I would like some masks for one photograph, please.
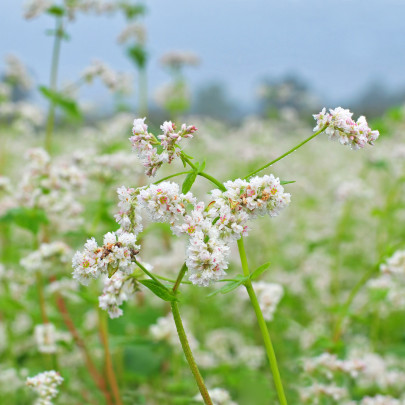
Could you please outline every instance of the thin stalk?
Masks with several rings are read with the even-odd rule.
[[[147,275],[153,280],[157,283],[162,287],[166,289],[168,288],[163,284],[150,272],[139,262],[135,259],[133,259],[134,263]]]
[[[87,369],[93,380],[104,396],[107,404],[109,405],[113,405],[110,393],[109,393],[106,382],[104,378],[98,371],[92,359],[89,351],[84,341],[77,330],[67,308],[65,301],[60,293],[56,293],[55,296],[58,309],[66,326],[71,334],[75,343],[81,351],[84,357]]]
[[[139,98],[139,116],[146,116],[148,113],[148,91],[147,78],[146,67],[143,67],[138,69],[138,76],[139,80],[138,84]]]
[[[38,294],[40,308],[41,316],[43,324],[49,323],[49,321],[46,310],[45,299],[43,287],[43,282],[41,273],[39,272],[40,271],[36,272],[36,282]]]
[[[176,173],[163,178],[153,183],[154,184],[156,185],[162,182],[171,178],[186,174],[190,173],[190,171],[184,171],[182,172]]]
[[[58,71],[60,56],[60,51],[62,38],[63,28],[63,23],[61,18],[57,18],[56,22],[56,26],[54,42],[53,46],[51,67],[50,82],[50,88],[53,92],[57,90],[57,85]],[[52,139],[54,127],[55,115],[55,104],[53,100],[50,100],[49,105],[47,121],[46,130],[45,145],[45,149],[50,153],[52,146]]]
[[[108,337],[108,328],[107,319],[105,313],[98,307],[99,323],[99,330],[102,343],[104,349],[105,363],[107,379],[109,383],[115,401],[115,405],[123,405],[120,394],[118,385],[113,366],[111,355],[109,348]]]
[[[186,335],[180,314],[177,302],[175,301],[171,301],[171,305],[173,316],[176,326],[177,331],[182,347],[184,353],[187,361],[195,379],[202,397],[206,405],[213,405],[212,401],[209,394],[194,358]],[[186,264],[184,263],[181,268],[177,277],[175,284],[172,289],[173,293],[177,292],[187,270]]]
[[[198,175],[203,177],[210,181],[212,183],[216,185],[220,190],[225,191],[226,191],[226,189],[224,185],[220,181],[216,179],[212,176],[202,171],[200,172],[199,170]],[[192,163],[190,159],[183,154],[182,155],[185,162],[187,162],[195,171],[197,168],[197,166]]]
[[[174,284],[176,283],[176,280],[171,279],[160,275],[155,274],[155,278],[156,277],[159,279],[170,282]],[[181,284],[193,284],[189,281],[181,281]]]
[[[326,129],[327,125],[326,125],[318,131],[288,151],[277,158],[268,163],[244,177],[244,179],[248,179],[254,175],[281,160],[285,157],[292,153],[317,136],[321,133]]]
[[[188,341],[181,318],[177,302],[175,301],[171,301],[171,305],[173,316],[176,326],[177,331],[181,344],[184,353],[187,361],[197,383],[200,392],[205,404],[208,405],[213,405],[209,394],[194,358],[190,347]]]
[[[255,312],[261,332],[263,338],[266,351],[273,377],[274,382],[278,396],[281,405],[287,405],[287,401],[285,395],[279,371],[276,357],[267,326],[250,279],[245,282],[245,286],[249,295],[250,300]],[[244,246],[243,238],[238,239],[238,246],[243,272],[246,277],[250,277],[250,273],[248,265],[247,258]]]

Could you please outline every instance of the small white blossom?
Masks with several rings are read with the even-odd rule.
[[[177,221],[183,217],[186,212],[186,208],[187,204],[195,204],[196,200],[193,196],[191,192],[184,194],[180,193],[179,186],[177,183],[169,182],[163,182],[157,185],[153,184],[146,188],[140,190],[138,200],[141,205],[148,213],[154,222],[168,222],[173,225]]]
[[[104,310],[108,311],[110,318],[115,318],[119,317],[123,315],[123,311],[119,306],[129,299],[134,292],[134,283],[130,280],[127,279],[127,275],[121,272],[122,271],[117,271],[111,278],[105,277],[103,290],[102,294],[99,298],[99,307]]]
[[[36,375],[37,376],[27,378],[26,385],[33,389],[39,396],[36,405],[52,405],[52,400],[57,396],[58,392],[58,386],[62,384],[63,379],[58,372],[53,370],[51,371],[46,371]]]
[[[56,353],[57,349],[56,342],[56,333],[55,326],[51,323],[44,323],[46,324],[35,325],[35,338],[38,348],[39,352],[44,353]]]
[[[208,392],[212,401],[213,405],[237,405],[237,403],[233,401],[232,400],[230,395],[229,392],[222,388],[212,388],[214,389],[209,389]],[[202,397],[201,394],[197,394],[193,399],[200,402],[204,402]]]
[[[73,278],[78,280],[81,284],[88,285],[91,279],[96,279],[102,274],[114,273],[115,271],[120,270],[124,273],[131,273],[136,265],[131,261],[139,252],[140,247],[136,243],[136,235],[129,233],[122,233],[118,234],[109,232],[104,237],[104,245],[100,248],[94,238],[89,239],[86,243],[82,252],[77,251],[72,260],[73,274]]]
[[[335,139],[344,145],[348,145],[353,149],[363,148],[368,144],[373,145],[374,141],[379,137],[379,131],[370,129],[364,116],[360,116],[356,123],[352,118],[353,113],[346,109],[338,107],[327,112],[325,108],[318,114],[313,115],[314,119],[318,122],[313,131],[318,131],[326,126],[325,133],[329,135],[331,139]]]

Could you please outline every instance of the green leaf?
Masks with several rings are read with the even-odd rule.
[[[18,207],[17,208],[13,208],[7,211],[4,215],[0,217],[0,223],[6,223],[15,224],[21,227],[30,231],[34,234],[38,233],[41,225],[50,223],[44,210],[34,208]]]
[[[184,167],[185,168],[187,167],[187,163],[183,155],[181,154],[180,153],[180,157]]]
[[[48,99],[56,105],[60,107],[62,110],[73,118],[77,119],[81,119],[81,114],[77,104],[74,100],[58,92],[52,90],[44,86],[40,86],[39,89],[42,94]]]
[[[65,13],[65,12],[64,8],[59,6],[54,5],[49,8],[48,8],[46,12],[51,15],[57,16],[60,17],[64,15]]]
[[[165,301],[178,301],[178,300],[174,293],[159,283],[154,280],[149,279],[145,280],[137,280],[151,291],[157,296]]]
[[[270,266],[271,263],[269,262],[266,263],[260,266],[254,271],[251,273],[250,278],[251,280],[255,280],[256,279],[262,274],[266,271],[267,271]]]
[[[138,44],[135,45],[127,49],[127,54],[130,58],[135,64],[137,66],[140,68],[144,68],[146,66],[147,58],[147,53],[145,49],[142,45]]]
[[[216,225],[215,224],[220,218],[220,216],[216,216],[218,217],[214,218],[213,222],[212,220],[212,225]]]
[[[284,180],[280,181],[280,184],[283,185],[294,183],[297,181],[282,181]]]
[[[221,288],[209,294],[207,297],[211,297],[214,296],[219,293],[224,294],[228,293],[234,290],[244,283],[248,278],[249,277],[239,276],[237,278],[231,281],[226,284]]]
[[[120,6],[123,10],[125,15],[128,20],[131,20],[140,15],[144,15],[146,11],[146,7],[144,5],[138,4],[133,4],[123,3],[121,2]]]
[[[190,190],[196,179],[198,174],[198,170],[194,170],[187,175],[183,183],[182,188],[182,193],[185,194]]]
[[[204,158],[204,160],[201,164],[199,170],[200,173],[203,172],[206,166],[206,161]]]

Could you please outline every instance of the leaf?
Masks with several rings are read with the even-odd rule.
[[[135,4],[121,3],[120,6],[123,10],[126,17],[129,20],[133,19],[139,15],[143,15],[146,11],[146,7],[143,5],[139,4]]]
[[[284,180],[280,181],[280,184],[283,185],[295,183],[297,181],[282,181]]]
[[[214,218],[213,222],[212,220],[212,225],[216,225],[215,224],[220,218],[220,216],[216,216],[218,217]]]
[[[262,274],[266,271],[267,271],[270,266],[271,263],[269,262],[266,263],[260,266],[254,271],[251,273],[250,278],[251,280],[255,280],[256,279]]]
[[[17,208],[13,208],[7,211],[4,215],[0,217],[0,223],[6,223],[15,224],[36,234],[38,233],[41,225],[50,223],[44,210],[34,208],[18,207]]]
[[[127,49],[127,54],[135,64],[137,66],[140,68],[144,68],[146,64],[147,60],[147,52],[146,52],[144,47],[138,44],[135,45]]]
[[[203,172],[206,166],[206,161],[204,158],[204,160],[201,164],[199,170],[200,173]]]
[[[57,16],[60,17],[64,15],[65,13],[65,12],[64,8],[59,6],[54,5],[49,8],[48,8],[46,12],[51,15]]]
[[[226,284],[221,288],[209,294],[207,297],[211,297],[219,293],[225,294],[230,292],[234,290],[244,283],[248,278],[249,277],[239,276],[237,278],[231,281]]]
[[[77,104],[74,100],[58,92],[52,90],[44,86],[40,86],[39,89],[42,94],[48,99],[61,108],[62,110],[73,118],[77,119],[81,119],[81,114]]]
[[[198,174],[198,170],[194,170],[187,175],[183,183],[182,188],[182,193],[185,194],[190,190],[196,179]]]
[[[162,285],[154,280],[149,279],[145,280],[137,280],[157,296],[165,301],[178,301],[177,297],[172,292]]]

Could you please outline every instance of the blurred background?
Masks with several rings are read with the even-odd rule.
[[[312,116],[325,107],[351,108],[355,120],[364,113],[371,128],[382,132],[375,146],[356,151],[329,140],[325,133],[261,174],[272,174],[287,182],[284,189],[292,195],[291,205],[273,219],[268,216],[252,221],[246,244],[251,270],[271,261],[270,268],[255,285],[263,303],[290,405],[399,405],[405,402],[405,159],[405,0],[289,0],[121,1],[103,0],[0,0],[0,404],[31,405],[38,396],[24,385],[27,377],[55,368],[64,378],[57,404],[201,405],[196,386],[180,348],[169,305],[142,286],[121,305],[124,314],[113,320],[98,304],[105,288],[101,278],[86,287],[72,279],[71,257],[93,236],[100,243],[105,233],[117,230],[117,187],[140,187],[184,170],[179,159],[160,168],[154,181],[145,175],[145,169],[128,141],[134,117],[146,117],[150,133],[160,134],[160,126],[165,119],[198,127],[193,140],[184,140],[184,150],[222,182],[243,177],[311,136],[315,122]],[[214,405],[269,405],[277,401],[255,317],[242,288],[208,298],[220,285],[203,288],[182,284],[180,308],[197,361],[210,389],[217,388],[224,399]],[[143,262],[170,284],[184,261],[187,239],[174,237],[167,223],[153,223],[144,217],[144,230],[137,235]],[[209,203],[212,184],[198,177],[191,190],[198,199]],[[229,278],[242,274],[238,251],[234,243],[230,257]],[[110,399],[115,391],[106,365],[114,368],[122,401]],[[102,376],[98,379],[90,372],[86,354]],[[367,401],[378,395],[390,397],[390,402]],[[180,186],[185,177],[173,178]]]
[[[388,108],[403,102],[405,98],[405,81],[404,74],[405,2],[398,0],[345,1],[289,0],[283,2],[228,0],[220,1],[208,0],[202,4],[197,2],[156,0],[145,3],[145,11],[135,19],[145,30],[144,48],[147,56],[148,102],[152,110],[158,109],[163,86],[170,81],[170,75],[160,62],[161,56],[171,50],[191,51],[198,59],[198,63],[186,67],[183,72],[187,85],[187,111],[229,120],[236,120],[253,113],[265,115],[283,108],[312,111],[320,106],[345,105],[369,116],[381,114]],[[81,15],[69,24],[69,41],[64,43],[60,63],[60,76],[64,81],[74,80],[93,59],[105,61],[115,70],[129,72],[135,70],[122,45],[117,44],[117,38],[126,25],[124,14],[115,12],[107,15]],[[29,24],[22,18],[22,0],[3,0],[0,17],[1,34],[0,43],[0,58],[12,52],[29,66],[30,72],[38,83],[48,83],[50,73],[49,56],[52,45],[52,37],[43,34],[54,26],[51,15],[36,19]],[[111,111],[112,102],[99,83],[82,91],[97,112]],[[125,99],[129,106],[136,107],[136,96]]]

